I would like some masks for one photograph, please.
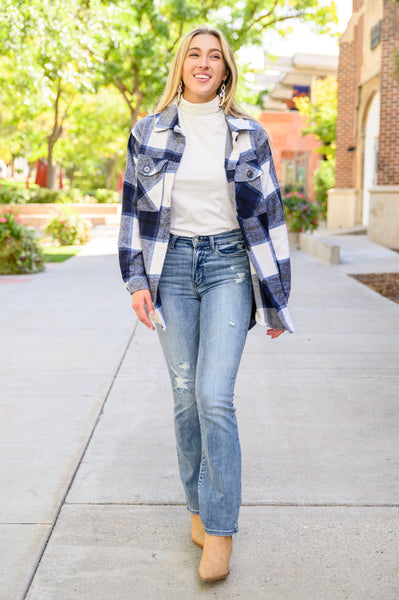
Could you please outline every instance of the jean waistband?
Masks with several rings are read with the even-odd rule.
[[[230,231],[218,234],[206,236],[196,236],[192,237],[180,236],[174,234],[170,234],[169,243],[169,247],[174,248],[177,243],[194,247],[199,245],[213,249],[216,244],[221,242],[232,241],[243,239],[243,235],[241,229],[237,229]]]

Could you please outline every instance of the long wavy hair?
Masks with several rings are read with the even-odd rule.
[[[224,35],[218,30],[204,26],[200,26],[190,32],[183,38],[177,51],[172,61],[170,70],[165,89],[162,97],[156,108],[156,112],[160,112],[173,102],[177,94],[178,88],[182,80],[183,64],[192,40],[196,35],[212,35],[218,39],[220,43],[224,60],[228,74],[225,84],[226,88],[225,93],[225,100],[223,104],[223,109],[226,114],[239,117],[255,120],[255,119],[243,111],[237,103],[235,99],[235,95],[237,87],[238,75],[237,68],[233,53]]]

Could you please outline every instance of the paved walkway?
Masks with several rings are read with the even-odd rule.
[[[250,332],[237,384],[236,400],[243,453],[243,508],[228,580],[217,584],[200,584],[196,574],[201,552],[189,539],[189,523],[176,466],[169,381],[155,334],[137,325],[120,278],[115,251],[116,229],[96,227],[94,239],[79,256],[35,276],[0,277],[0,457],[0,600],[183,600],[204,597],[283,600],[396,600],[399,596],[399,480],[398,457],[399,307],[348,276],[348,272],[399,271],[399,254],[370,243],[365,236],[338,237],[343,263],[333,268],[297,251],[293,253],[293,292],[290,304],[297,332],[271,342],[259,326]]]

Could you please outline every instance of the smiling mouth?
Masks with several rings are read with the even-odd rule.
[[[208,81],[210,80],[210,76],[204,75],[195,75],[194,77],[199,80],[202,81]]]

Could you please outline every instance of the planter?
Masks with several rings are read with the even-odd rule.
[[[299,232],[288,232],[288,235],[289,245],[291,248],[298,249],[299,247]]]
[[[83,218],[89,219],[93,225],[103,225],[120,224],[121,204],[106,203],[29,203],[27,204],[16,204],[0,205],[4,209],[11,208],[17,212],[23,224],[29,226],[41,229],[55,216],[61,211],[63,207],[68,207],[74,210]]]

